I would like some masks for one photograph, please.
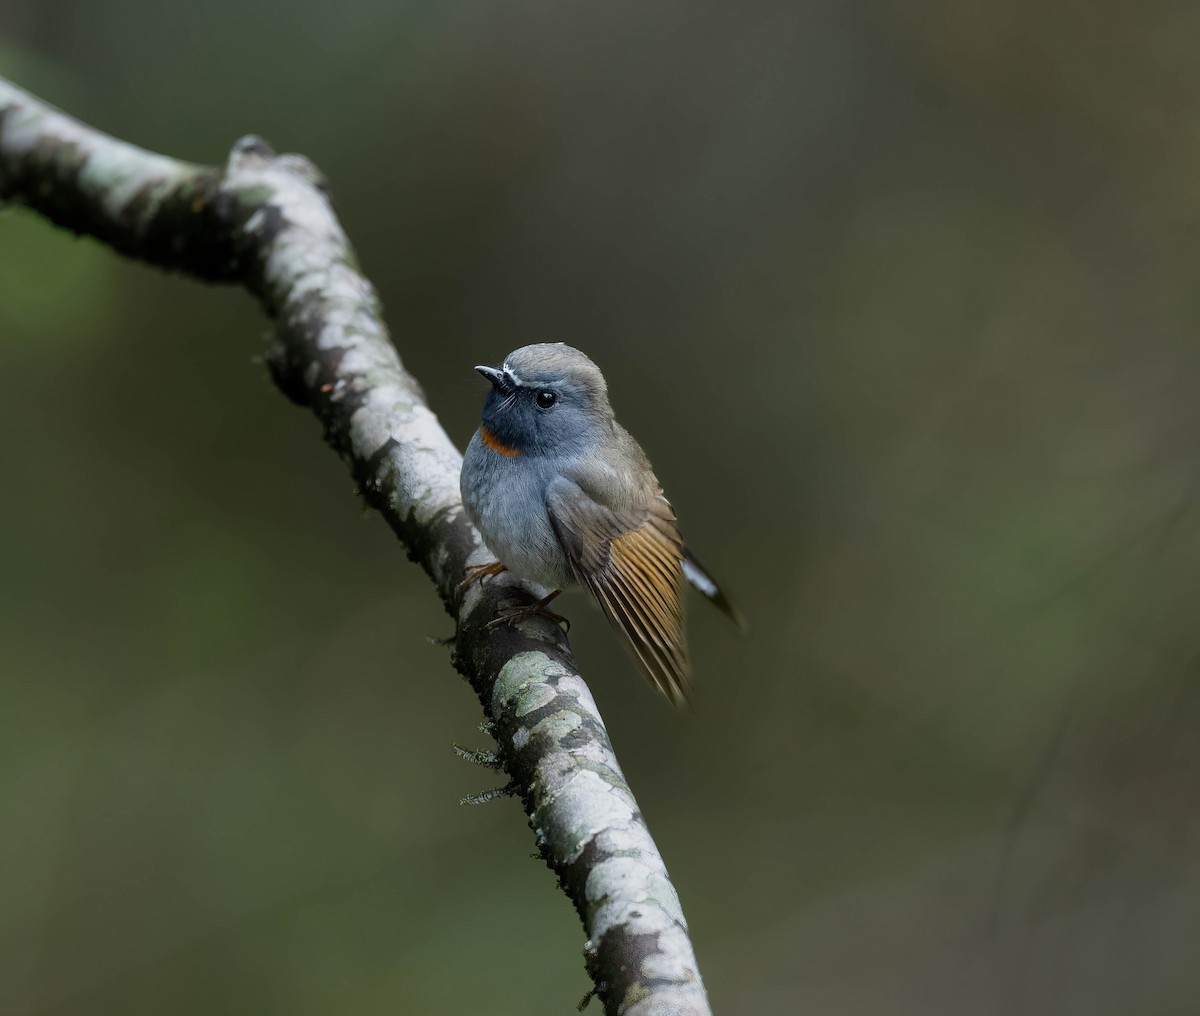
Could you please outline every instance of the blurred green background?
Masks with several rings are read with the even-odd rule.
[[[470,369],[529,341],[568,340],[605,369],[619,415],[646,447],[700,557],[730,584],[753,624],[746,641],[693,602],[698,712],[677,716],[644,685],[595,613],[574,601],[572,640],[681,895],[716,1011],[729,1014],[1179,1014],[1200,1012],[1200,505],[1200,285],[1200,6],[992,1],[583,3],[6,0],[0,15],[0,73],[96,126],[149,148],[210,163],[251,130],[323,167],[405,360],[460,445],[475,427],[483,386]],[[277,395],[256,358],[268,326],[250,299],[120,260],[17,209],[0,215],[0,1012],[8,1014],[569,1014],[586,989],[579,922],[540,862],[516,802],[461,808],[458,799],[495,783],[450,748],[487,745],[474,696],[428,639],[452,630],[427,581],[360,501],[313,419]]]

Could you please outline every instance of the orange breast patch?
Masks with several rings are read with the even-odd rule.
[[[518,449],[503,443],[485,427],[481,426],[479,431],[482,442],[486,447],[495,452],[506,457],[519,457],[521,453]]]

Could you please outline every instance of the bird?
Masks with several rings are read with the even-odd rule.
[[[539,612],[561,621],[547,606],[565,589],[580,587],[596,602],[651,685],[677,707],[692,703],[692,672],[684,629],[684,583],[689,583],[744,631],[745,619],[684,542],[673,510],[642,447],[614,417],[603,372],[585,353],[564,343],[536,343],[512,351],[499,367],[474,367],[489,383],[480,425],[468,444],[459,478],[464,511],[497,561],[467,568],[463,587],[504,571],[552,591],[540,601],[490,622],[515,621]]]

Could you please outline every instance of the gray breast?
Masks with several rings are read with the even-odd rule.
[[[552,527],[547,513],[545,489],[553,474],[553,466],[543,457],[505,456],[488,449],[476,431],[467,449],[460,478],[461,494],[468,518],[481,534],[488,549],[511,571],[520,578],[553,588],[562,588],[574,583],[571,569]]]

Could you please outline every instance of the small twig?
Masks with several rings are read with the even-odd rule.
[[[459,800],[459,805],[481,805],[503,797],[514,796],[517,792],[515,786],[510,783],[500,787],[494,788],[476,795],[469,795]]]
[[[453,748],[456,755],[463,760],[495,770],[503,769],[504,764],[499,755],[492,751],[468,749],[454,743]]]

